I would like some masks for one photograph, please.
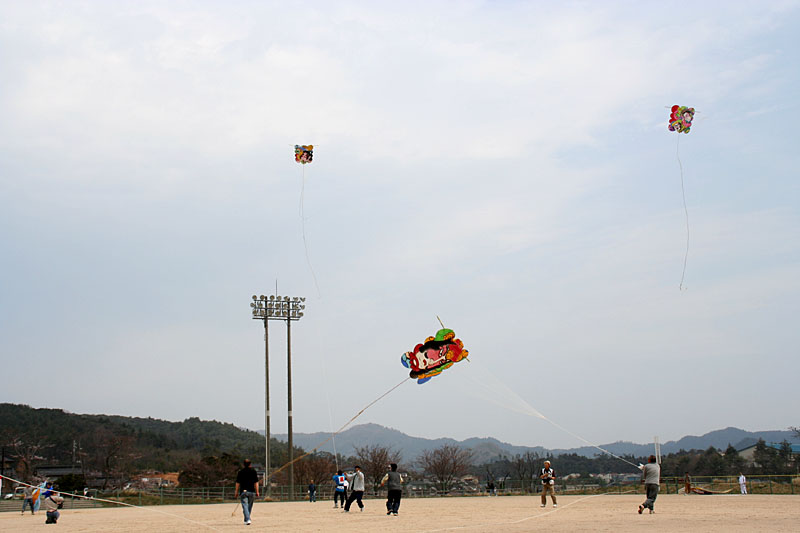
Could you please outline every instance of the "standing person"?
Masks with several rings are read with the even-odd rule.
[[[23,490],[23,495],[22,516],[25,513],[26,505],[30,506],[30,509],[32,516],[34,513],[33,492],[34,488],[26,485]]]
[[[660,486],[660,468],[654,455],[650,455],[648,459],[648,464],[639,467],[642,471],[642,482],[645,486],[647,498],[643,504],[639,505],[638,512],[640,515],[646,507],[649,509],[650,514],[654,514],[654,503],[658,494]]]
[[[334,508],[338,508],[338,503],[340,500],[343,509],[347,498],[347,490],[346,479],[344,475],[342,470],[338,470],[338,472],[333,475],[333,480],[335,485],[334,496]]]
[[[44,494],[43,492],[44,505],[46,513],[46,519],[45,524],[56,524],[60,514],[59,509],[63,504],[64,499],[52,490],[52,483],[48,482]]]
[[[363,512],[364,506],[362,500],[365,488],[365,477],[363,472],[361,471],[360,466],[356,465],[355,470],[351,475],[347,476],[351,489],[350,495],[347,499],[344,512],[349,512],[352,502],[356,501],[361,511]]]
[[[738,480],[741,494],[746,495],[747,493],[746,482],[746,478],[745,476],[741,471]]]
[[[688,472],[685,472],[684,482],[685,486],[685,495],[689,495],[691,492],[691,478]]]
[[[316,491],[316,487],[314,483],[314,482],[313,478],[308,486],[309,500],[312,503],[316,501],[316,496],[315,498]]]
[[[255,498],[260,496],[259,491],[258,474],[251,466],[251,462],[248,458],[243,461],[244,466],[238,473],[236,478],[234,498],[240,497],[243,511],[245,525],[251,525],[251,513]]]
[[[390,466],[390,470],[382,479],[380,483],[381,488],[385,483],[387,486],[387,500],[386,505],[387,511],[387,515],[393,514],[394,516],[398,516],[399,507],[402,495],[402,486],[403,482],[402,477],[397,471],[397,464],[393,462]]]
[[[549,491],[551,496],[553,507],[557,508],[557,500],[555,494],[554,486],[556,475],[554,469],[552,469],[550,461],[546,460],[539,476],[542,482],[541,507],[546,507],[546,497]]]

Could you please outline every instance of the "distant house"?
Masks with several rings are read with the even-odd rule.
[[[738,455],[744,459],[749,464],[754,464],[754,456],[757,444],[753,444],[737,451]],[[800,444],[791,444],[792,454],[796,461],[800,455]],[[781,450],[783,444],[779,443],[767,442],[766,446],[777,450]]]

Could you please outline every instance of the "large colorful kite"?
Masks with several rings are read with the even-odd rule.
[[[424,342],[417,345],[412,351],[404,353],[400,360],[404,366],[411,369],[409,376],[418,380],[418,384],[424,383],[456,363],[466,358],[469,354],[460,339],[455,338],[455,333],[449,329],[440,329],[435,336],[426,338]]]
[[[295,161],[304,165],[308,163],[312,162],[313,156],[313,145],[295,145]]]
[[[685,106],[672,105],[670,114],[668,130],[680,133],[684,133],[688,134],[690,130],[695,112],[694,108],[690,108]]]

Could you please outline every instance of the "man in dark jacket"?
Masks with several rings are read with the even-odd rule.
[[[402,486],[403,482],[402,477],[397,471],[397,464],[393,463],[390,466],[390,470],[381,480],[380,486],[384,486],[386,484],[388,489],[386,506],[388,515],[393,514],[397,517],[402,493]]]

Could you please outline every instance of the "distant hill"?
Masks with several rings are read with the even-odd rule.
[[[73,459],[73,445],[78,456],[84,455],[89,463],[97,463],[108,446],[124,443],[125,455],[132,458],[133,467],[167,470],[177,469],[190,460],[223,453],[244,454],[256,457],[264,454],[264,438],[256,432],[238,428],[233,424],[189,418],[181,422],[171,422],[157,419],[119,416],[74,414],[58,409],[45,409],[16,404],[0,403],[0,444],[9,444],[12,438],[21,438],[28,443],[35,442],[46,444],[41,453],[44,461],[70,463]],[[286,453],[285,446],[281,446],[282,452]],[[271,449],[271,454],[281,452]]]
[[[375,445],[389,446],[402,453],[404,461],[413,461],[425,450],[439,447],[445,444],[450,444],[473,449],[477,463],[488,462],[503,456],[511,457],[529,452],[553,456],[572,453],[590,457],[602,452],[593,447],[583,447],[568,449],[548,449],[538,446],[519,446],[503,442],[493,438],[472,438],[461,441],[449,438],[429,439],[411,436],[394,429],[371,423],[354,426],[337,435],[335,441],[337,452],[346,456],[353,453],[354,446]],[[713,431],[701,436],[686,436],[677,441],[662,443],[662,454],[667,454],[690,449],[704,450],[711,446],[724,450],[730,443],[739,449],[754,443],[760,438],[770,442],[799,442],[790,431],[768,431],[752,432],[730,427],[725,429]],[[653,452],[653,444],[640,444],[628,442],[614,442],[600,446],[617,455],[647,456]],[[294,444],[308,450],[330,437],[330,433],[316,432],[318,433],[295,433],[293,437]],[[333,453],[333,440],[319,449]],[[275,438],[282,441],[287,441],[287,434],[275,434]]]

